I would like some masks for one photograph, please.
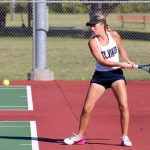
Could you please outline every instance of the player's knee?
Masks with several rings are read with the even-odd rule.
[[[83,110],[83,113],[86,114],[90,114],[92,110],[92,107],[90,106],[85,106]]]
[[[119,108],[122,113],[128,112],[128,105],[120,105]]]

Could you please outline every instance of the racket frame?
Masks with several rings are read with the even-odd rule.
[[[150,68],[150,64],[143,64],[141,65],[135,65],[135,67],[144,71],[150,73]],[[149,67],[149,68],[146,69],[145,67]]]

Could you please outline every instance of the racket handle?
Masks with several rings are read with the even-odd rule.
[[[139,68],[139,65],[134,65],[135,68]]]

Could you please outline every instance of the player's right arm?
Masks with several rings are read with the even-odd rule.
[[[93,38],[89,40],[88,45],[91,52],[91,53],[94,57],[100,64],[104,66],[115,67],[120,67],[125,69],[126,68],[131,68],[132,66],[126,62],[117,62],[109,61],[105,59],[104,58],[100,52],[95,39]]]

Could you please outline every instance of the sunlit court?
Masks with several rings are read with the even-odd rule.
[[[38,150],[39,148],[38,144],[36,126],[36,122],[32,121],[0,121],[0,133],[1,131],[0,140],[1,148],[4,149],[20,149],[24,150],[28,149],[29,150]]]
[[[14,110],[10,107],[6,107],[5,110],[1,110],[0,117],[0,123],[1,137],[2,147],[6,148],[11,147],[25,149],[29,149],[38,150],[34,147],[38,147],[40,149],[46,149],[50,148],[55,149],[97,149],[112,149],[114,148],[118,150],[123,149],[127,149],[120,146],[120,138],[119,115],[115,98],[112,94],[112,90],[108,90],[104,95],[101,101],[98,102],[95,109],[92,114],[92,120],[88,127],[85,138],[86,138],[86,143],[83,145],[76,145],[68,146],[63,144],[63,138],[71,133],[78,127],[79,117],[89,84],[89,81],[29,81],[12,81],[13,88],[28,84],[30,83],[32,91],[33,111],[23,110],[22,106],[19,110]],[[129,93],[129,101],[131,117],[130,128],[129,127],[131,137],[134,142],[134,146],[130,149],[140,150],[142,148],[149,149],[149,134],[150,126],[149,117],[150,113],[149,104],[149,81],[128,81],[127,89]],[[9,102],[13,101],[13,104],[17,105],[17,101],[10,98]],[[17,94],[14,95],[20,95],[21,93],[18,87]],[[8,102],[4,105],[10,105]],[[19,99],[22,101],[22,98]],[[0,91],[1,94],[1,88]]]
[[[146,0],[140,1],[72,1],[54,1],[38,0],[34,1],[26,0],[16,0],[4,1],[0,1],[0,149],[7,150],[94,150],[149,150],[150,128],[150,58],[150,2]]]
[[[33,110],[32,97],[31,91],[31,87],[29,86],[11,86],[7,87],[3,86],[0,86],[0,93],[1,91],[0,104],[1,102],[0,109],[3,110]]]

